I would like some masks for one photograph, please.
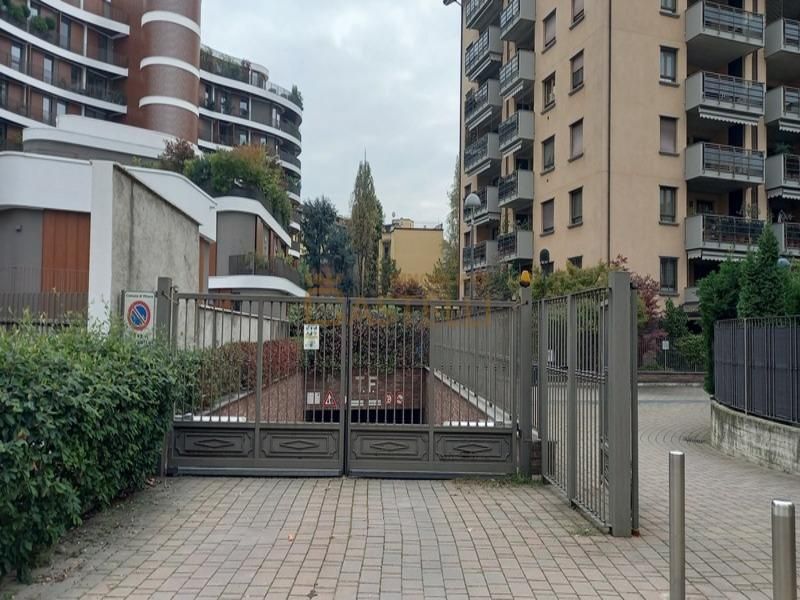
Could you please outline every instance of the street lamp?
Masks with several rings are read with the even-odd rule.
[[[783,257],[782,257],[778,259],[777,264],[778,267],[783,269],[787,269],[791,268],[791,263],[787,258]]]
[[[482,203],[480,197],[474,192],[468,195],[464,202],[465,209],[470,209],[471,243],[471,253],[470,266],[473,271],[473,273],[470,278],[470,298],[474,300],[475,295],[474,266],[474,260],[476,239],[475,234],[475,210],[480,207]]]

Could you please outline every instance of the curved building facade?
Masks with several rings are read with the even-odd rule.
[[[60,115],[84,116],[121,123],[163,133],[197,143],[202,149],[211,151],[243,144],[264,144],[282,163],[291,197],[299,202],[301,171],[301,147],[302,99],[297,89],[289,90],[270,82],[267,68],[203,47],[201,39],[201,0],[87,0],[9,0],[8,5],[0,2],[0,150],[20,148],[23,128],[53,126]]]

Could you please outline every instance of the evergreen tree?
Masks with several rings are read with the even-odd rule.
[[[355,290],[355,281],[353,275],[356,260],[353,251],[349,233],[345,227],[335,223],[333,224],[327,260],[334,273],[338,276],[338,281],[337,285],[340,291],[346,296],[352,296]]]
[[[739,318],[744,318],[783,315],[786,310],[786,293],[787,273],[778,265],[779,251],[779,245],[771,226],[767,223],[759,239],[756,253],[749,253],[742,269],[741,290],[737,306]]]
[[[459,172],[460,162],[457,157],[453,183],[448,194],[449,210],[446,222],[446,238],[443,245],[442,255],[437,261],[432,272],[425,277],[425,288],[430,297],[442,299],[455,299],[459,297],[460,262],[459,258],[460,220],[460,211]]]
[[[311,201],[306,201],[303,205],[301,224],[303,240],[306,254],[305,260],[311,271],[315,286],[318,290],[323,266],[327,263],[330,256],[332,237],[335,232],[337,217],[337,210],[329,198],[323,196]]]
[[[381,237],[383,218],[383,211],[375,190],[374,182],[369,163],[365,160],[359,164],[351,204],[351,215],[350,234],[355,261],[356,285],[357,292],[364,296],[370,297],[378,295],[378,247]]]
[[[702,327],[705,346],[707,370],[705,384],[706,392],[714,393],[714,357],[713,353],[714,335],[714,326],[717,320],[737,318],[737,305],[740,293],[740,278],[743,267],[741,263],[735,263],[729,260],[721,265],[719,271],[710,274],[701,280],[698,292]]]
[[[671,298],[666,301],[664,316],[662,324],[662,328],[666,331],[669,339],[676,342],[689,334],[688,325],[688,316],[682,307],[676,307]]]
[[[400,274],[395,261],[388,253],[384,253],[381,261],[380,270],[380,296],[388,297],[392,289]]]

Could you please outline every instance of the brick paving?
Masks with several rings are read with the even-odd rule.
[[[773,496],[800,501],[800,479],[726,457],[707,446],[709,410],[707,398],[698,390],[689,388],[641,389],[641,538],[615,539],[596,533],[551,487],[472,481],[390,481],[339,479],[297,479],[173,478],[90,520],[61,544],[47,567],[36,571],[37,584],[25,587],[6,581],[0,592],[16,598],[379,598],[383,599],[442,598],[665,598],[668,585],[667,512],[667,450],[681,449],[687,452],[687,573],[690,598],[771,598],[769,506]]]

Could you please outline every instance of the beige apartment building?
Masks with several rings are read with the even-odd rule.
[[[774,225],[784,254],[800,258],[800,2],[793,0],[506,0],[465,0],[463,10],[462,197],[476,191],[482,203],[473,216],[466,209],[462,223],[462,291],[468,295],[471,274],[507,263],[521,268],[540,263],[546,270],[563,269],[569,261],[583,267],[624,256],[630,269],[660,281],[663,296],[696,308],[698,282],[729,256],[740,260],[767,222]]]
[[[402,276],[410,276],[423,284],[426,275],[431,273],[436,263],[442,256],[444,237],[442,226],[428,227],[417,226],[413,220],[406,218],[395,218],[390,224],[384,225],[379,250],[379,263],[387,253],[394,261]]]

